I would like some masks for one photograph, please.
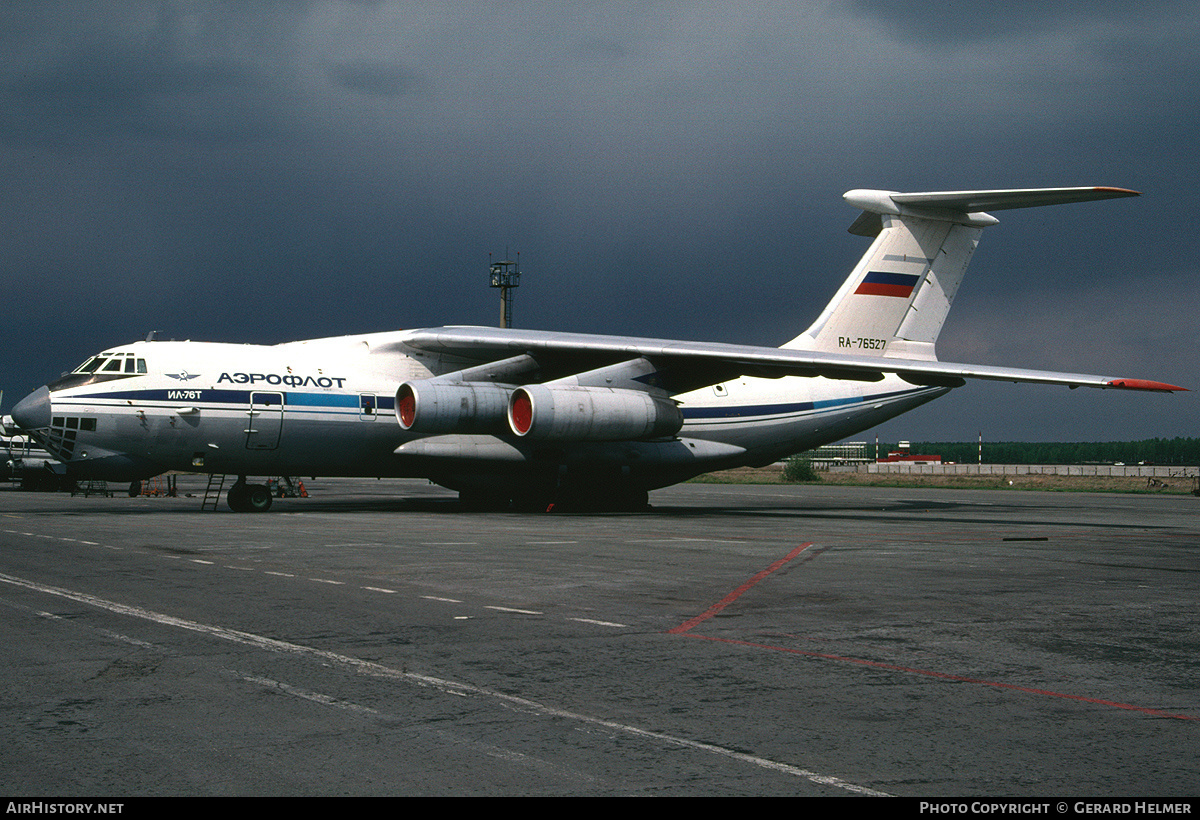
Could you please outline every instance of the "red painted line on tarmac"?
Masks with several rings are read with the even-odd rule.
[[[959,682],[975,684],[1024,693],[1070,700],[1138,712],[1157,717],[1181,720],[1200,720],[1198,716],[1176,713],[1119,702],[975,678],[903,666],[887,663],[754,642],[692,634],[685,637],[783,652],[791,654],[836,661]],[[676,627],[671,633],[681,633],[687,631]]]
[[[963,683],[967,683],[1029,694],[1075,701],[1141,713],[1156,717],[1189,721],[1200,720],[1200,716],[1177,713],[1120,702],[994,681],[870,660],[756,642],[694,634],[689,633],[694,627],[718,614],[755,585],[797,557],[812,546],[812,541],[799,546],[752,577],[728,595],[704,612],[669,630],[665,634],[675,634],[697,639],[781,652],[824,660],[828,660]]]
[[[701,614],[667,631],[668,634],[680,634],[685,633],[704,621],[715,616],[756,584],[795,558],[812,545],[811,541],[797,547],[786,555],[752,577],[720,601]]]

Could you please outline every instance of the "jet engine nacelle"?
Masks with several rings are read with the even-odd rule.
[[[425,434],[457,433],[461,434],[499,432],[506,429],[507,409],[511,389],[484,382],[440,382],[433,380],[419,380],[402,383],[396,393],[395,411],[398,422],[404,430]]]
[[[573,386],[529,385],[515,389],[509,399],[507,415],[509,427],[517,436],[540,440],[573,441],[609,441],[649,439],[675,435],[681,428],[683,423],[682,413],[674,401],[641,391],[608,388]]]

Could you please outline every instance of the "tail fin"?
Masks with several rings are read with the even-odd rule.
[[[999,222],[984,211],[1049,205],[1138,195],[1126,189],[1095,187],[915,193],[855,190],[843,195],[847,202],[864,210],[849,232],[876,239],[814,324],[783,347],[790,348],[932,360],[936,359],[935,344],[984,227]]]

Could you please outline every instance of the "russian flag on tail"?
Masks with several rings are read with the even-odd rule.
[[[872,271],[867,273],[856,290],[855,294],[887,296],[906,298],[910,297],[919,280],[919,275],[886,272]]]

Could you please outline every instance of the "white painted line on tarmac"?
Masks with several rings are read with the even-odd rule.
[[[233,672],[239,679],[284,694],[332,708],[375,718],[397,720],[398,716],[374,708],[321,693],[298,688],[274,679]],[[565,769],[541,758],[537,758],[505,747],[500,747],[477,740],[461,740],[457,743],[466,743],[487,755],[523,765],[569,774],[574,777],[594,782],[596,778],[580,771]]]
[[[521,614],[541,615],[545,614],[542,612],[534,611],[522,609],[491,605],[487,605],[483,608],[497,611]]]
[[[592,619],[568,617],[564,619],[583,623],[627,629],[629,625]],[[521,614],[544,615],[544,612],[498,606],[485,606],[486,609]],[[396,590],[363,585],[362,589],[388,594],[398,594]],[[450,603],[464,603],[460,600],[433,596],[420,596],[424,599]],[[578,541],[532,541],[526,543],[543,545],[564,544],[574,544]],[[345,585],[346,582],[310,577],[309,581],[334,585]],[[264,574],[280,577],[296,578],[294,574],[276,571],[262,570]],[[222,565],[227,569],[241,571],[260,571],[256,568],[231,565]],[[714,541],[718,539],[685,538],[665,539],[672,542],[693,541]],[[45,538],[54,538],[47,535],[6,530],[6,532]],[[204,565],[215,565],[215,562],[202,559],[189,559],[191,562]],[[99,546],[96,542],[78,540],[77,543]],[[63,537],[55,540],[72,541],[77,540]],[[470,616],[456,616],[456,619],[470,619]],[[172,559],[179,556],[164,556]]]
[[[580,713],[474,685],[396,669],[374,662],[242,631],[205,624],[107,600],[85,593],[50,586],[0,573],[0,582],[75,601],[115,613],[145,620],[276,653],[304,656],[335,664],[358,673],[380,678],[407,682],[461,697],[479,697],[516,706],[542,716],[554,717],[594,726],[640,739],[712,754],[822,785],[867,796],[890,796],[883,792],[820,773],[707,743],[696,741]]]
[[[592,619],[575,617],[566,617],[567,620],[596,625],[623,628],[628,628],[627,624],[618,623]]]
[[[628,539],[627,543],[635,544],[642,543],[669,543],[673,544],[696,543],[742,543],[742,539],[720,538],[701,538],[679,537],[662,537],[664,538],[642,539]]]
[[[275,680],[249,675],[238,675],[242,680],[279,691],[289,695],[313,702],[343,710],[375,716],[383,716],[381,712],[373,708],[307,690],[303,690]]]

